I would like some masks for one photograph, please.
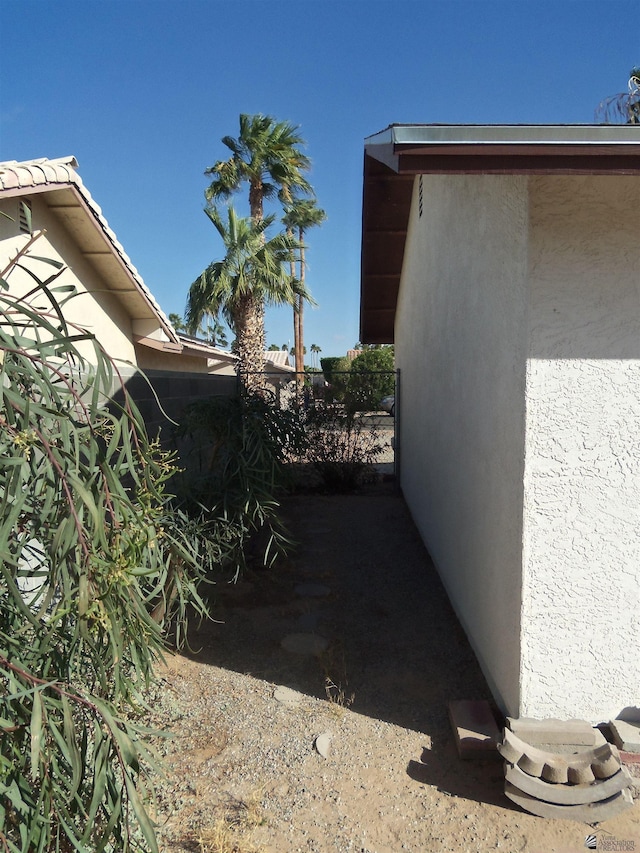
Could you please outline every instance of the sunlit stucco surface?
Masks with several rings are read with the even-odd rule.
[[[638,702],[640,686],[640,569],[638,509],[640,502],[640,266],[637,178],[631,176],[422,176],[422,217],[416,179],[396,322],[396,353],[402,377],[402,489],[500,705],[514,716],[608,718]]]

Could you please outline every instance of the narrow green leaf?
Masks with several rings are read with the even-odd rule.
[[[38,780],[40,773],[40,756],[44,738],[42,723],[43,711],[41,698],[39,690],[36,690],[33,695],[33,700],[30,727],[30,747],[31,779]]]
[[[138,755],[135,747],[129,736],[118,723],[114,717],[111,710],[106,702],[94,696],[93,700],[120,749],[125,764],[130,767],[136,772],[139,770],[139,764]]]
[[[134,782],[127,773],[125,779],[128,797],[143,835],[150,849],[151,853],[159,853],[155,832],[148,814],[141,801]]]
[[[28,258],[40,261],[50,265],[57,269],[61,269],[64,267],[64,263],[60,261],[53,259],[41,256],[37,256],[29,253]]]

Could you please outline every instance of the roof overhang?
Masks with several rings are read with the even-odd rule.
[[[123,255],[95,215],[82,194],[74,184],[64,187],[36,187],[31,192],[41,194],[52,214],[72,237],[79,250],[100,275],[123,304],[132,320],[153,320],[167,337],[168,341],[178,345],[173,328],[145,286],[141,286],[140,277],[132,268],[128,258]]]
[[[361,272],[360,340],[364,343],[393,343],[395,314],[413,189],[413,177],[422,174],[553,174],[640,175],[640,127],[632,125],[393,125],[365,140]]]
[[[77,172],[78,163],[73,156],[54,160],[44,159],[21,162],[11,161],[0,163],[0,198],[40,195],[54,218],[60,222],[81,253],[100,275],[108,289],[116,294],[134,323],[144,324],[149,328],[155,327],[153,333],[138,335],[138,343],[156,348],[150,340],[170,344],[162,349],[174,351],[176,346],[180,349],[177,334],[149,290],[108,224],[100,208],[93,199]]]
[[[223,350],[208,342],[179,332],[178,336],[183,354],[194,357],[205,358],[213,362],[235,364],[238,359],[236,355],[228,351]]]

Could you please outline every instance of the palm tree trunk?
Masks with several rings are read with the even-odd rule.
[[[296,369],[299,383],[302,385],[304,381],[304,338],[303,321],[304,299],[299,294],[296,298],[296,313],[297,345],[295,358],[296,360]],[[301,227],[299,230],[300,254],[300,270],[299,281],[303,289],[305,276],[305,259],[303,241],[304,233]]]
[[[266,378],[264,374],[264,350],[265,346],[264,325],[264,306],[261,299],[257,299],[251,294],[247,294],[244,298],[234,317],[234,325],[237,339],[238,359],[238,373],[243,389],[250,393],[264,394],[267,389]]]
[[[243,341],[241,345],[241,332],[237,329],[238,351],[244,353],[243,363],[238,363],[238,372],[242,386],[247,392],[260,394],[264,396],[267,390],[267,383],[265,373],[264,352],[266,345],[264,323],[265,306],[263,301],[248,295],[246,299],[247,309],[243,326]],[[263,217],[263,185],[260,179],[250,181],[249,190],[250,215],[254,223],[262,221]]]
[[[250,215],[254,223],[260,221],[264,218],[263,213],[263,188],[262,181],[256,180],[250,181],[249,194]]]
[[[293,348],[296,388],[299,404],[301,401],[301,396],[303,388],[304,374],[304,365],[300,362],[299,355],[299,344],[298,346],[300,328],[299,325],[299,304],[302,300],[296,295],[293,307],[293,327],[294,335]],[[292,254],[290,265],[290,274],[293,280],[296,274],[295,259]],[[293,238],[293,229],[287,227],[287,235]]]

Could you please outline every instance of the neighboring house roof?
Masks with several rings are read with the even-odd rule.
[[[178,337],[183,348],[184,354],[197,355],[201,356],[204,355],[210,359],[214,359],[218,361],[226,361],[234,364],[237,360],[237,356],[229,351],[221,349],[206,341],[182,333],[178,333]]]
[[[268,378],[275,379],[275,374],[279,375],[282,380],[287,376],[295,374],[295,368],[289,364],[289,352],[280,350],[281,351],[268,351],[264,352],[264,371]]]
[[[634,125],[404,125],[397,124],[365,139],[361,284],[360,340],[364,343],[393,343],[395,313],[415,175],[423,174],[640,174],[640,128]]]
[[[266,362],[279,367],[287,368],[291,367],[289,360],[289,353],[285,350],[271,350],[264,353],[265,362]]]
[[[20,162],[16,161],[0,162],[0,197],[25,196],[36,194],[46,194],[45,199],[52,214],[60,220],[72,236],[82,252],[102,275],[126,306],[133,318],[143,321],[155,320],[161,332],[161,339],[142,333],[136,336],[136,342],[155,348],[180,352],[181,346],[176,332],[149,290],[104,217],[101,208],[93,199],[76,170],[79,166],[74,156],[53,159],[43,158]]]
[[[227,362],[234,365],[238,360],[238,356],[227,350],[220,349],[205,341],[183,333],[178,333],[178,337],[183,347],[183,353],[191,355],[206,355],[209,359],[219,362]],[[289,354],[285,351],[265,351],[264,356],[264,369],[266,373],[295,373],[295,368],[289,364]]]

